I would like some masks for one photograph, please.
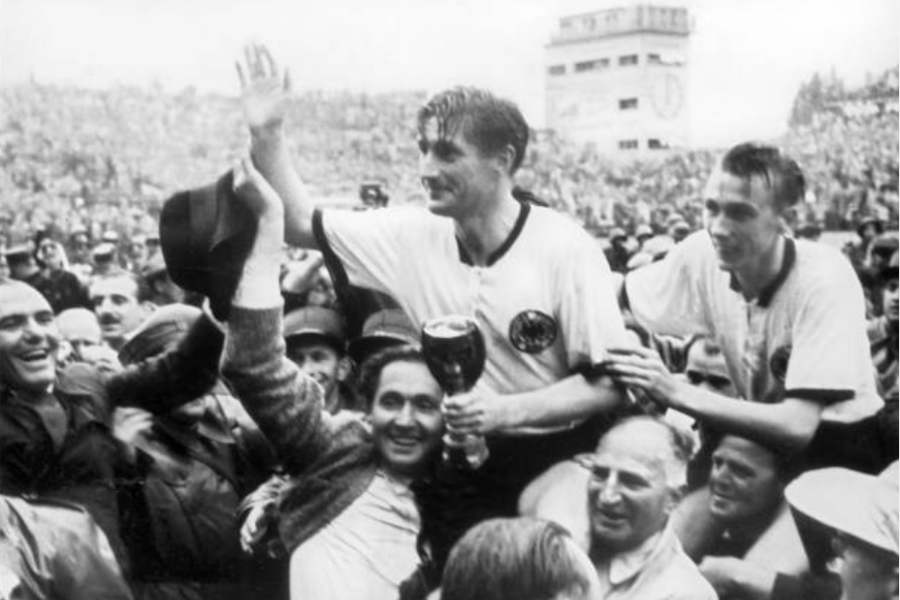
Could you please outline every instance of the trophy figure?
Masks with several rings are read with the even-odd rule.
[[[483,372],[485,361],[485,344],[483,336],[474,319],[464,316],[450,315],[429,320],[423,325],[421,339],[423,352],[427,366],[446,394],[453,395],[469,391],[475,384]],[[484,436],[447,432],[443,439],[444,447],[443,458],[445,462],[464,469],[478,469],[488,457],[488,450]]]

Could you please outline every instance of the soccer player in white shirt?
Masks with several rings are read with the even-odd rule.
[[[731,399],[712,392],[687,394],[678,381],[665,375],[665,368],[653,353],[645,350],[617,353],[611,367],[623,383],[643,388],[660,401],[715,428],[794,451],[806,449],[823,421],[849,424],[874,414],[882,405],[875,390],[871,361],[866,341],[863,292],[849,263],[838,251],[827,246],[787,237],[784,219],[794,204],[804,197],[805,180],[797,163],[771,146],[748,143],[735,146],[724,157],[708,188],[706,205],[707,229],[690,236],[663,260],[629,274],[625,280],[623,299],[639,322],[654,332],[674,334],[702,334],[712,337],[721,348],[742,399]]]
[[[265,48],[255,47],[247,51],[245,70],[240,68],[245,116],[251,131],[251,151],[255,165],[284,200],[286,241],[293,244],[322,249],[337,286],[353,285],[392,295],[414,323],[451,313],[474,317],[485,335],[488,360],[481,380],[472,391],[444,400],[445,425],[459,432],[486,435],[492,454],[477,476],[485,517],[515,514],[518,495],[529,480],[559,459],[594,447],[599,431],[590,418],[619,406],[623,396],[602,369],[609,347],[626,345],[627,339],[608,266],[600,246],[578,224],[550,210],[514,199],[512,177],[524,158],[529,129],[517,106],[481,90],[460,87],[437,95],[419,112],[420,175],[429,195],[427,210],[400,207],[362,213],[315,211],[291,162],[282,126],[290,88]]]

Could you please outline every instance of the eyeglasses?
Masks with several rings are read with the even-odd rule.
[[[705,373],[693,370],[687,370],[685,374],[690,384],[698,386],[707,383],[715,389],[723,389],[730,386],[732,383],[731,379],[727,377]]]

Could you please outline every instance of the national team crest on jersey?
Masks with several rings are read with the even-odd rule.
[[[777,347],[769,359],[769,365],[770,371],[776,380],[783,383],[785,379],[790,357],[792,346],[788,344]]]
[[[534,354],[538,353],[551,346],[556,339],[558,331],[557,323],[552,317],[538,310],[525,310],[516,315],[510,323],[509,332],[509,338],[514,347],[523,352]]]

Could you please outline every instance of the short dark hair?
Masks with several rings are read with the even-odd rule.
[[[550,600],[562,593],[577,591],[583,594],[591,587],[584,568],[579,566],[573,555],[575,545],[566,529],[555,523],[527,517],[486,520],[470,529],[451,550],[443,573],[441,599],[446,600],[503,600],[509,598],[528,600]]]
[[[403,344],[386,348],[374,354],[365,360],[361,366],[358,386],[358,391],[365,400],[367,408],[371,408],[374,397],[380,383],[381,372],[389,364],[400,361],[425,363],[424,356],[419,346],[410,344]]]
[[[773,192],[776,208],[779,212],[798,203],[804,198],[806,190],[805,178],[799,164],[774,146],[752,142],[745,142],[730,149],[722,159],[721,166],[724,171],[739,178],[747,180],[754,176],[762,178]]]
[[[524,159],[529,137],[529,128],[519,108],[511,101],[497,97],[490,92],[479,88],[458,86],[436,94],[419,110],[417,118],[417,131],[420,138],[425,138],[425,127],[431,118],[436,119],[439,138],[451,137],[460,128],[465,139],[476,147],[484,154],[492,154],[498,152],[507,146],[512,146],[516,153],[509,173],[514,174]]]

